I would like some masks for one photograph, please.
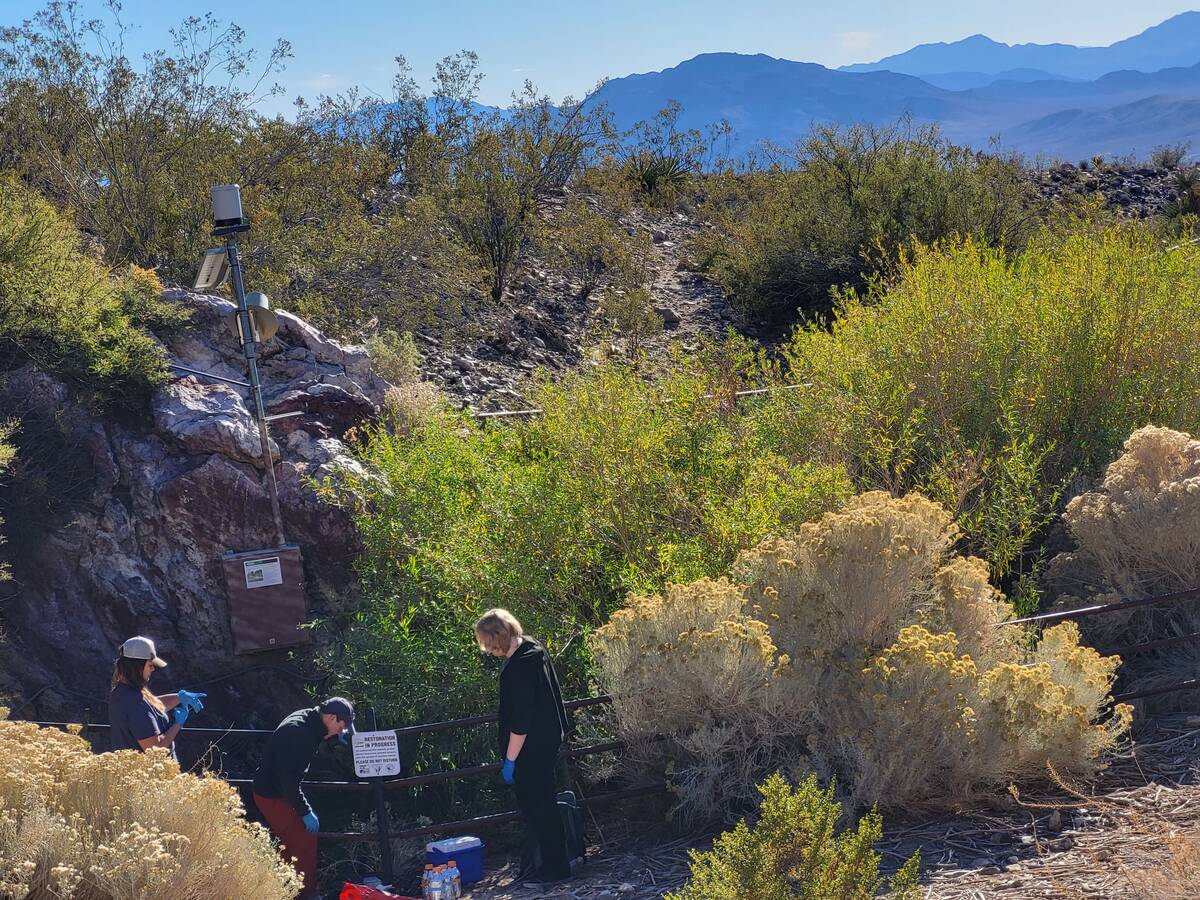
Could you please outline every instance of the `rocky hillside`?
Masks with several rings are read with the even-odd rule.
[[[603,284],[587,297],[581,296],[581,285],[534,257],[501,303],[486,309],[476,323],[478,336],[464,346],[446,347],[428,332],[415,335],[425,359],[425,376],[456,402],[484,411],[522,408],[524,387],[538,369],[553,375],[580,364],[591,347],[602,353],[621,354],[627,349],[623,337],[602,317],[600,302],[607,287]],[[663,332],[647,344],[654,357],[669,344],[677,344],[685,351],[694,349],[702,336],[714,337],[739,324],[734,308],[719,286],[709,278],[688,269],[685,244],[704,227],[682,213],[657,214],[635,209],[619,221],[625,230],[649,232],[654,246],[653,276],[650,288],[656,311],[663,321]],[[566,198],[552,198],[547,214],[553,216]]]
[[[1174,183],[1177,170],[1153,166],[1126,165],[1114,163],[1106,164],[1098,168],[1089,164],[1087,168],[1067,163],[1034,174],[1035,186],[1042,199],[1047,202],[1054,202],[1073,197],[1091,198],[1101,196],[1105,205],[1131,217],[1144,218],[1162,214],[1179,193]]]
[[[43,429],[60,435],[82,488],[71,514],[47,535],[21,544],[13,562],[14,590],[4,608],[3,691],[19,717],[74,717],[89,705],[102,721],[115,647],[133,633],[151,634],[171,666],[155,680],[160,691],[180,687],[208,690],[211,723],[263,726],[304,702],[303,684],[283,669],[311,669],[302,650],[295,661],[284,650],[244,657],[234,655],[219,557],[226,551],[273,547],[275,540],[257,431],[249,412],[245,389],[189,376],[176,379],[154,393],[150,422],[124,422],[94,417],[65,384],[28,364],[0,384],[0,406],[21,418],[23,430]],[[302,412],[271,424],[280,458],[276,468],[287,538],[303,546],[310,611],[325,611],[353,593],[357,536],[347,513],[319,500],[306,479],[335,477],[341,468],[357,466],[340,438],[347,429],[375,415],[385,386],[371,371],[366,351],[333,342],[294,316],[281,312],[279,334],[261,349],[268,413]],[[245,364],[224,318],[234,307],[226,300],[177,291],[167,297],[193,310],[192,323],[178,335],[162,337],[173,362],[237,380],[245,378]],[[70,669],[59,665],[69,647]]]

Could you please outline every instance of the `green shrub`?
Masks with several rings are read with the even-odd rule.
[[[830,314],[832,289],[839,285],[865,286],[872,274],[887,272],[902,251],[918,242],[929,243],[953,234],[973,235],[986,245],[1019,250],[1030,233],[1032,188],[1018,160],[977,153],[946,143],[934,128],[856,126],[844,129],[818,127],[793,153],[783,153],[783,164],[767,170],[710,179],[705,184],[706,199],[702,208],[718,227],[698,240],[697,252],[746,313],[762,317]]]
[[[1079,220],[1062,232],[1043,232],[1015,259],[968,239],[917,251],[901,260],[895,281],[874,286],[860,298],[843,293],[833,329],[798,329],[785,353],[794,379],[811,387],[774,396],[780,453],[791,454],[815,443],[826,443],[863,487],[882,487],[896,494],[919,489],[945,505],[963,526],[966,549],[987,559],[998,579],[1018,577],[1030,562],[1022,555],[1043,529],[1061,489],[1075,473],[1093,473],[1108,462],[1131,430],[1149,421],[1190,431],[1200,424],[1200,396],[1193,387],[1200,358],[1200,259],[1186,247],[1164,250],[1150,230],[1136,226],[1095,227]]]
[[[410,332],[399,333],[393,330],[384,329],[366,343],[375,372],[393,385],[399,385],[419,379],[422,357]]]
[[[874,810],[861,818],[853,830],[837,829],[844,810],[834,798],[834,787],[820,788],[814,775],[793,788],[777,773],[757,788],[762,798],[757,821],[750,826],[743,818],[734,829],[719,836],[710,851],[691,851],[691,879],[680,891],[666,895],[667,900],[867,900],[877,896],[885,883],[879,871],[881,858],[872,846],[882,838],[882,819]],[[888,882],[888,895],[895,900],[917,900],[921,895],[918,881],[920,858],[918,850]]]
[[[605,213],[599,203],[575,194],[570,197],[561,211],[541,227],[539,239],[544,255],[558,269],[580,283],[580,299],[585,298],[603,282],[619,287],[641,287],[650,276],[650,264],[653,251],[649,233],[641,229],[630,235]]]
[[[150,391],[167,377],[166,357],[143,326],[169,327],[183,322],[183,310],[158,298],[162,287],[153,273],[136,269],[118,276],[80,249],[80,235],[43,200],[19,184],[13,177],[0,175],[0,373],[30,362],[76,387],[96,406],[143,413]]]
[[[241,29],[209,17],[188,17],[172,34],[171,45],[139,62],[123,54],[126,29],[115,13],[107,21],[82,19],[71,4],[53,3],[24,24],[0,30],[0,164],[45,195],[98,244],[110,263],[131,261],[156,268],[170,282],[190,284],[199,255],[211,244],[210,187],[238,175],[246,213],[253,227],[241,242],[247,282],[270,294],[279,307],[295,309],[335,335],[360,340],[373,325],[401,330],[427,327],[456,331],[473,311],[484,280],[479,261],[447,221],[446,206],[428,194],[402,190],[393,179],[412,162],[395,156],[385,115],[355,92],[298,106],[294,119],[260,117],[253,108],[291,53],[286,42],[279,42],[259,67]],[[406,154],[427,135],[421,133],[400,142]]]
[[[399,718],[428,717],[436,706],[451,700],[473,708],[485,707],[492,688],[480,689],[482,673],[469,631],[474,615],[483,609],[504,604],[557,652],[582,631],[603,622],[610,607],[629,590],[657,590],[669,580],[686,581],[724,571],[740,549],[835,505],[847,494],[848,484],[837,467],[788,459],[772,451],[753,426],[753,408],[730,405],[725,382],[734,364],[726,357],[682,366],[660,384],[649,385],[632,369],[614,363],[538,387],[531,400],[546,412],[540,418],[499,426],[483,426],[449,413],[432,416],[408,433],[375,429],[360,450],[373,475],[347,485],[342,499],[354,505],[365,548],[359,566],[367,602],[351,621],[346,650],[334,669],[354,691]],[[569,690],[584,691],[583,642],[577,640],[561,663]]]
[[[646,340],[663,331],[665,321],[655,308],[651,294],[647,288],[638,286],[627,290],[613,289],[606,293],[602,301],[601,310],[617,332],[625,336],[627,352],[637,361]]]

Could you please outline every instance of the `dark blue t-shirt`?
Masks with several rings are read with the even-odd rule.
[[[171,724],[169,717],[152,706],[143,696],[141,691],[127,684],[117,683],[111,690],[109,698],[109,713],[111,750],[141,749],[138,741],[167,732]],[[170,749],[171,755],[175,757],[175,749],[173,744]]]

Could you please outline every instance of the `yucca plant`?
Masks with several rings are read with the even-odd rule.
[[[669,189],[678,189],[685,183],[691,169],[686,159],[675,154],[649,151],[639,151],[630,155],[625,164],[625,170],[627,175],[641,193],[651,196],[656,196]]]
[[[1189,169],[1178,171],[1173,176],[1173,183],[1178,195],[1176,199],[1170,203],[1167,209],[1168,216],[1174,217],[1192,214],[1200,214],[1200,168],[1194,167]]]

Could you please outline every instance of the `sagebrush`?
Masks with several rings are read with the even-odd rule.
[[[184,774],[163,750],[94,754],[87,742],[76,734],[0,719],[0,894],[11,899],[58,897],[74,900],[151,900],[184,897],[208,900],[248,897],[284,900],[296,896],[301,886],[298,874],[280,858],[266,829],[246,821],[238,793],[222,780]]]
[[[1097,487],[1072,499],[1062,515],[1077,546],[1053,559],[1045,576],[1061,607],[1136,599],[1200,588],[1200,441],[1183,432],[1148,425],[1132,433],[1124,445],[1124,452],[1107,467]],[[1085,634],[1100,647],[1118,647],[1193,634],[1200,630],[1200,614],[1194,601],[1146,607],[1082,619]],[[1195,647],[1187,642],[1131,656],[1131,667],[1139,688],[1188,678],[1200,658]]]
[[[1012,610],[989,582],[986,563],[953,554],[954,526],[947,511],[915,494],[899,499],[877,492],[856,497],[842,510],[825,514],[790,537],[770,539],[740,556],[734,568],[736,583],[704,581],[633,599],[593,636],[594,653],[603,687],[614,695],[613,723],[647,771],[668,775],[682,816],[706,818],[738,810],[752,794],[754,783],[772,768],[836,778],[853,806],[910,807],[959,803],[1015,780],[1044,777],[1048,770],[1088,775],[1130,723],[1127,706],[1100,724],[1118,660],[1082,646],[1073,623],[1050,629],[1029,651],[1003,622]]]

